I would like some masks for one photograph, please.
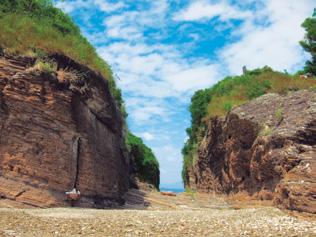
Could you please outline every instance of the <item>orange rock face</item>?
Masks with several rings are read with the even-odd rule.
[[[129,160],[125,150],[122,131],[123,124],[121,115],[109,91],[108,84],[101,76],[65,57],[55,55],[54,59],[58,65],[58,71],[52,74],[40,72],[34,66],[35,62],[31,59],[0,56],[0,198],[6,198],[30,205],[44,207],[70,205],[64,192],[72,190],[74,187],[81,192],[81,199],[72,204],[78,206],[102,207],[122,202],[122,196],[128,187],[129,174]]]
[[[273,199],[275,204],[288,209],[316,213],[316,91],[298,91],[285,96],[281,96],[274,94],[268,94],[235,109],[225,119],[217,118],[210,121],[204,139],[200,145],[197,159],[187,178],[187,182],[192,188],[202,192],[215,191],[219,193],[231,194],[240,192],[244,192],[259,199]]]

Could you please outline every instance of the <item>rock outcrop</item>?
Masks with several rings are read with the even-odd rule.
[[[243,192],[259,199],[274,200],[275,204],[288,209],[316,213],[316,91],[299,91],[283,96],[275,94],[267,94],[239,107],[234,109],[224,118],[213,118],[208,123],[208,128],[205,136],[199,147],[197,158],[187,177],[187,182],[192,188],[202,192],[214,191],[218,193],[231,194]]]
[[[129,176],[129,159],[126,153],[123,136],[123,119],[110,93],[107,81],[98,74],[64,56],[56,55],[50,57],[58,66],[57,71],[52,73],[42,72],[36,69],[35,59],[29,58],[22,58],[0,55],[0,197],[39,207],[64,206],[72,205],[66,200],[65,192],[75,188],[80,190],[82,199],[72,204],[78,206],[101,207],[123,202],[122,196],[128,188]]]

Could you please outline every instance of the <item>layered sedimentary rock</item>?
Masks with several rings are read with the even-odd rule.
[[[289,209],[316,213],[316,91],[297,91],[285,96],[274,94],[265,95],[233,110],[224,118],[215,118],[209,121],[206,134],[199,147],[198,156],[187,178],[190,186],[198,191],[207,192],[214,191],[219,193],[230,194],[243,192],[259,199],[273,199],[275,204]]]
[[[73,204],[77,206],[105,206],[123,201],[121,197],[128,188],[129,176],[129,160],[126,154],[123,137],[123,120],[114,100],[110,94],[107,81],[98,74],[64,56],[57,55],[50,57],[58,66],[57,72],[46,73],[36,69],[35,59],[29,58],[18,58],[2,55],[0,59],[0,197],[31,205],[43,207],[71,205],[66,199],[65,192],[75,188],[81,191],[81,199]]]

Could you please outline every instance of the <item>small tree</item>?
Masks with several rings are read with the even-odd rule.
[[[308,52],[311,53],[312,59],[306,62],[306,65],[304,69],[305,71],[314,74],[312,75],[316,75],[316,9],[315,7],[313,15],[311,18],[307,18],[302,25],[302,27],[304,27],[306,31],[305,39],[304,40],[300,42],[301,46]]]

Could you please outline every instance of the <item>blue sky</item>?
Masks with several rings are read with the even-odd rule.
[[[185,129],[190,126],[190,115],[188,111],[191,96],[196,90],[209,87],[227,75],[241,74],[241,69],[244,64],[250,69],[269,65],[276,70],[293,72],[302,67],[308,56],[300,47],[298,43],[304,36],[304,31],[300,26],[305,18],[311,16],[316,5],[314,0],[211,0],[124,0],[120,1],[102,0],[69,0],[67,1],[57,1],[56,5],[71,15],[89,41],[95,46],[100,56],[111,65],[116,76],[118,85],[122,90],[129,116],[128,125],[131,131],[142,138],[147,145],[152,148],[160,163],[161,177],[161,186],[170,186],[176,188],[181,186],[181,176],[182,162],[181,149],[186,139]]]

